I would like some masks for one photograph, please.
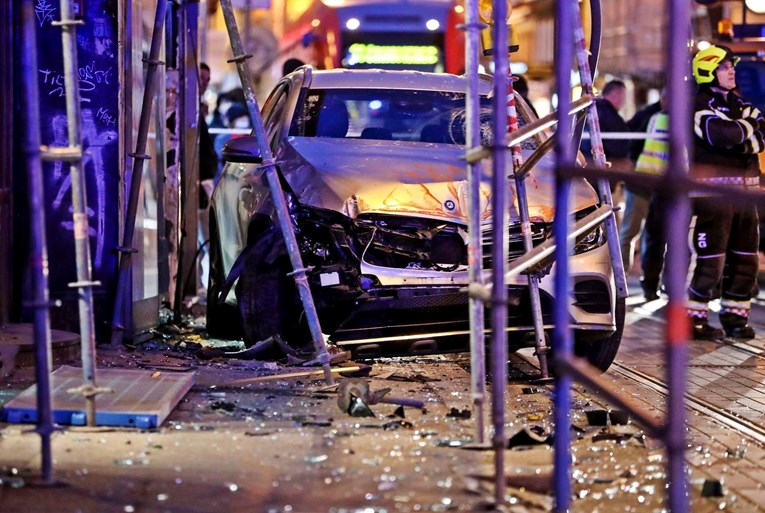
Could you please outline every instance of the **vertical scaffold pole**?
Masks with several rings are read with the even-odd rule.
[[[554,283],[554,317],[553,348],[558,359],[567,360],[571,358],[573,341],[569,323],[569,306],[570,288],[569,259],[571,252],[571,243],[569,239],[569,197],[571,180],[561,176],[560,169],[575,164],[575,152],[571,138],[572,127],[568,114],[571,103],[571,92],[570,75],[573,62],[573,26],[571,20],[575,13],[573,6],[577,0],[557,2],[555,41],[555,78],[558,101],[558,124],[555,136],[556,176],[554,235],[556,241],[555,258],[556,265]],[[554,441],[554,474],[555,512],[564,513],[569,511],[571,491],[570,474],[571,461],[570,446],[570,408],[571,376],[566,372],[560,372],[556,382],[554,401],[554,423],[556,427]]]
[[[21,95],[25,102],[26,111],[25,128],[25,153],[27,161],[27,180],[29,191],[29,202],[31,237],[31,265],[33,288],[34,331],[36,388],[38,417],[36,431],[41,439],[41,478],[44,484],[52,484],[54,480],[52,459],[51,438],[54,428],[52,412],[50,375],[51,371],[51,334],[49,308],[50,304],[48,282],[48,259],[45,217],[44,183],[42,174],[38,74],[34,3],[32,0],[24,0],[21,10],[24,49],[21,53],[23,81],[26,87],[25,93]]]
[[[236,64],[242,86],[244,90],[249,113],[262,157],[262,166],[265,172],[281,231],[284,238],[293,270],[292,275],[301,298],[313,342],[317,360],[321,362],[326,383],[331,385],[334,381],[330,367],[330,359],[326,343],[321,330],[319,320],[294,232],[289,212],[261,116],[253,87],[246,66],[246,60],[252,56],[245,54],[230,0],[222,0],[220,2],[234,57],[229,61]]]
[[[123,340],[126,322],[124,305],[128,299],[128,281],[132,255],[136,250],[132,248],[134,235],[140,189],[145,159],[149,159],[146,150],[153,100],[156,93],[159,74],[158,66],[164,64],[159,58],[163,36],[167,0],[158,0],[157,4],[149,56],[146,62],[148,66],[145,81],[143,98],[135,149],[129,156],[133,158],[133,164],[130,176],[130,184],[128,192],[123,235],[121,245],[117,284],[113,315],[111,341],[112,346],[118,346]]]
[[[493,271],[492,275],[491,324],[492,328],[491,389],[492,393],[493,445],[495,460],[495,501],[498,506],[504,504],[506,487],[504,466],[505,434],[505,400],[507,384],[507,289],[505,285],[505,277],[508,266],[509,214],[508,185],[505,148],[496,135],[493,142],[492,213],[492,261]],[[505,0],[494,0],[493,7],[495,20],[493,34],[496,49],[494,53],[493,115],[492,126],[494,134],[506,134],[506,98],[508,86],[509,61],[507,52],[499,49],[508,40],[507,13],[507,4]]]
[[[582,94],[593,94],[593,79],[589,61],[579,3],[576,0],[572,19],[574,42],[579,73],[582,90]],[[625,272],[619,241],[615,212],[612,213],[605,221],[609,252],[611,259],[617,298],[626,298],[628,294]],[[597,167],[606,168],[606,163],[597,110],[595,102],[589,108],[587,119],[589,129],[593,158]],[[599,195],[602,202],[613,208],[613,203],[609,181],[601,179],[597,181]]]
[[[668,244],[665,277],[669,299],[666,318],[666,357],[668,361],[666,378],[669,388],[667,410],[666,443],[668,466],[668,507],[674,513],[688,512],[687,479],[684,454],[686,446],[685,432],[686,416],[684,399],[687,379],[687,346],[689,327],[685,311],[685,279],[687,274],[688,248],[686,243],[690,216],[690,202],[687,194],[677,191],[669,197],[667,215],[666,240],[678,243]],[[670,26],[667,59],[669,96],[671,100],[669,108],[669,164],[667,174],[672,183],[680,183],[687,173],[687,159],[690,136],[689,120],[691,116],[689,108],[690,85],[685,79],[685,72],[689,69],[687,45],[690,15],[688,2],[683,0],[672,0],[670,4]]]
[[[469,300],[471,364],[471,386],[476,433],[475,440],[477,444],[485,444],[485,434],[486,370],[485,363],[485,313],[483,301],[471,296]],[[467,1],[466,6],[466,60],[467,92],[466,97],[467,149],[480,146],[480,97],[478,87],[478,57],[480,50],[480,32],[485,26],[479,22],[477,1]],[[480,162],[467,162],[469,198],[469,238],[468,251],[469,265],[468,269],[470,282],[483,285],[484,281],[483,272],[482,225],[481,212],[481,182],[482,166]]]
[[[530,252],[533,248],[532,232],[525,181],[525,177],[518,175],[524,161],[521,150],[521,145],[517,144],[511,147],[512,162],[516,196],[525,252]],[[539,287],[539,276],[529,270],[528,281],[535,340],[535,352],[540,364],[541,379],[545,379],[549,377],[546,354],[548,350],[544,330]],[[512,73],[508,72],[507,110],[507,132],[511,134],[519,130]]]
[[[79,82],[77,60],[76,25],[83,23],[72,18],[72,6],[70,0],[61,0],[61,20],[52,24],[62,27],[62,41],[67,114],[68,146],[61,157],[69,161],[71,182],[77,281],[68,285],[79,290],[79,323],[80,327],[83,383],[76,391],[86,398],[86,415],[87,425],[94,426],[96,414],[96,395],[101,392],[96,386],[95,365],[96,351],[92,288],[101,284],[91,279],[91,264],[87,210],[86,183],[82,163],[82,143],[80,126],[81,118]],[[58,152],[52,150],[47,153],[52,159],[56,159]]]

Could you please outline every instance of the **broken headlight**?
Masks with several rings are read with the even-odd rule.
[[[597,248],[606,243],[607,239],[603,223],[598,225],[590,231],[577,238],[577,241],[574,248],[574,253],[579,254],[587,252]]]

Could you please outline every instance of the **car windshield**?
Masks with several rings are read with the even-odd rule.
[[[290,129],[289,136],[385,140],[464,145],[466,140],[465,133],[465,94],[456,92],[405,90],[338,89],[313,90],[308,91],[302,109],[298,109]],[[480,97],[481,144],[492,144],[491,120],[491,99]],[[536,137],[523,142],[524,149],[535,149],[541,141]],[[519,126],[527,123],[523,109],[519,109]]]

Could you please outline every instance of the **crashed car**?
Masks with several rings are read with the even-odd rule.
[[[306,66],[281,79],[262,107],[262,117],[287,205],[323,333],[331,343],[358,351],[444,351],[464,347],[469,332],[468,285],[468,187],[465,157],[465,94],[468,80],[463,76],[406,71],[360,70],[315,71]],[[225,168],[211,199],[210,262],[207,327],[212,336],[242,336],[248,346],[276,334],[298,347],[311,339],[276,214],[255,136],[233,139],[224,150]],[[569,300],[571,325],[575,335],[575,352],[603,371],[611,364],[620,343],[624,319],[624,300],[615,298],[613,274],[602,224],[577,239],[570,263],[573,287]],[[551,237],[554,208],[553,156],[544,131],[522,143],[523,154],[536,162],[527,179],[527,194],[535,246]],[[520,275],[508,283],[508,341],[511,350],[534,345],[532,312],[527,275]],[[481,207],[483,260],[487,283],[491,272],[491,160],[482,161]],[[600,206],[597,193],[583,178],[572,182],[571,213],[580,219]],[[540,296],[545,331],[553,329],[553,261],[541,271]],[[525,253],[512,182],[508,256],[512,261]],[[491,141],[491,81],[483,76],[479,82],[482,140]],[[521,126],[535,120],[528,105],[516,97]]]

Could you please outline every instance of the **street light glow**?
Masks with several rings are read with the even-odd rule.
[[[745,0],[746,7],[757,14],[761,14],[765,13],[765,0]]]
[[[347,20],[346,24],[346,28],[353,31],[354,30],[358,29],[360,26],[360,21],[356,18],[351,18]]]

